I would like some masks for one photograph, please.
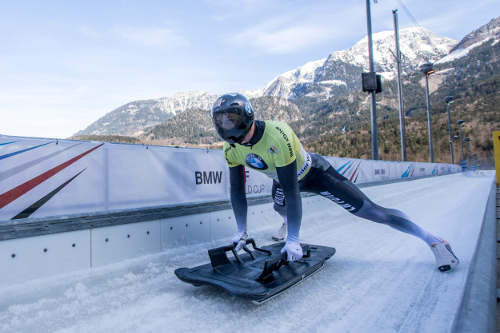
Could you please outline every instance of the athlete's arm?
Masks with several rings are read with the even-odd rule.
[[[286,204],[286,211],[288,230],[287,243],[299,243],[299,234],[302,216],[302,205],[297,176],[297,167],[295,159],[293,162],[283,167],[278,167],[276,168],[279,181],[284,193]]]
[[[242,235],[246,232],[247,224],[247,203],[245,189],[245,179],[244,168],[241,164],[237,166],[229,168],[230,174],[230,193],[231,201],[237,224],[238,230],[238,235]]]

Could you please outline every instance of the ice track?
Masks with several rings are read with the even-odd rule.
[[[494,176],[491,172],[485,176],[456,174],[372,187],[362,189],[373,201],[386,207],[400,209],[429,231],[447,240],[460,260],[458,270],[442,273],[437,270],[432,253],[424,242],[385,226],[356,218],[338,207],[319,213],[303,216],[301,242],[335,247],[338,251],[319,273],[276,298],[259,306],[211,287],[194,287],[177,279],[173,272],[178,267],[191,267],[208,262],[207,249],[227,244],[229,239],[172,249],[161,253],[106,266],[0,288],[0,332],[7,332],[293,332],[446,332],[450,330],[463,293],[470,263],[476,245],[489,192]],[[277,225],[249,231],[249,235],[256,239],[258,245],[269,244]]]

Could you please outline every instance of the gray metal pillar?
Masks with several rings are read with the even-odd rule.
[[[467,137],[466,139],[465,137],[466,145],[466,150],[467,148],[466,152],[467,152],[466,156],[467,166],[467,170],[470,170],[470,162],[469,147],[469,143],[470,139]]]
[[[370,94],[371,98],[370,108],[371,122],[371,128],[372,150],[372,160],[378,160],[378,140],[377,125],[376,102],[376,92],[371,90]],[[375,72],[373,56],[373,49],[372,32],[371,19],[370,0],[366,0],[367,24],[368,47],[369,55],[369,60],[370,72]]]
[[[461,161],[465,160],[464,159],[464,153],[463,142],[462,131],[462,127],[463,121],[461,123],[460,120],[458,121],[460,132],[460,136],[461,152]]]
[[[449,103],[447,103],[448,122],[449,132],[450,153],[451,155],[451,164],[454,164],[454,159],[453,144],[451,128],[451,120],[449,108]]]
[[[428,81],[429,75],[427,74],[425,75],[426,79],[426,95],[427,107],[428,127],[429,141],[430,161],[432,163],[434,163],[434,156],[433,145],[432,134],[431,115],[430,100],[429,89],[429,85]]]
[[[393,10],[394,21],[395,33],[396,55],[397,71],[398,98],[398,102],[400,126],[401,146],[401,150],[402,162],[407,161],[406,147],[405,132],[405,118],[404,113],[402,92],[401,71],[401,57],[399,41],[399,36],[398,19],[397,10]]]

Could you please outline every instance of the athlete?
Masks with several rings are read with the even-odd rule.
[[[247,205],[245,189],[245,166],[261,172],[273,179],[272,196],[274,203],[274,209],[285,219],[280,231],[283,236],[275,235],[276,240],[284,239],[286,233],[286,242],[281,252],[287,252],[287,261],[298,261],[303,255],[299,240],[299,234],[302,217],[301,191],[319,194],[335,202],[352,214],[379,223],[386,224],[393,228],[420,238],[429,245],[436,258],[439,271],[445,271],[455,268],[459,262],[447,242],[435,236],[412,222],[410,218],[401,211],[382,207],[374,203],[351,182],[335,170],[323,156],[306,152],[294,132],[287,124],[280,122],[254,120],[254,111],[249,101],[243,95],[234,93],[221,96],[215,102],[210,113],[216,131],[225,142],[223,147],[224,155],[230,171],[230,195],[239,233],[230,241],[238,252],[245,244],[247,237]]]

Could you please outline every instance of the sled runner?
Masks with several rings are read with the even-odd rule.
[[[283,242],[257,248],[254,239],[248,239],[246,243],[253,245],[253,251],[246,246],[242,247],[246,253],[237,254],[233,245],[225,246],[209,250],[210,263],[192,268],[180,268],[175,270],[176,276],[181,280],[196,286],[209,285],[220,287],[237,296],[249,299],[258,304],[262,303],[276,296],[282,292],[313,274],[323,267],[325,261],[335,254],[335,249],[330,247],[302,244],[304,256],[300,260],[293,262],[286,261],[286,252],[282,254],[280,252],[285,243]],[[227,252],[232,252],[233,257],[228,258]]]

